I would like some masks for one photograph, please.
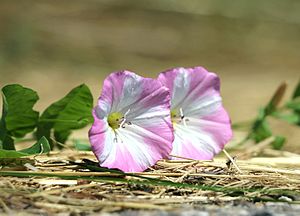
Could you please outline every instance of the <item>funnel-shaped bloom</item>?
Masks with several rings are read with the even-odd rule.
[[[171,97],[171,115],[174,128],[174,132],[175,138],[173,144],[173,149],[171,153],[173,155],[199,160],[212,159],[215,154],[219,153],[227,142],[231,139],[232,135],[231,125],[229,117],[222,105],[220,93],[220,82],[218,77],[214,73],[210,73],[201,67],[196,67],[194,68],[177,68],[169,70],[160,74],[158,80],[170,89]]]
[[[170,115],[170,95],[168,89],[162,85],[159,81],[153,79],[141,77],[129,71],[123,71],[110,74],[105,80],[102,92],[97,105],[93,110],[94,122],[89,132],[89,136],[93,151],[99,161],[101,166],[111,168],[117,168],[126,172],[135,172],[142,171],[153,165],[160,159],[168,157],[172,147],[172,143],[174,139],[172,125]]]

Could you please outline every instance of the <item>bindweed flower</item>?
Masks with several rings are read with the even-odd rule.
[[[173,144],[173,149],[170,155],[174,155],[199,160],[211,159],[222,150],[225,144],[231,139],[232,135],[231,125],[229,117],[222,105],[222,102],[220,94],[220,82],[216,74],[208,72],[203,67],[197,67],[193,68],[177,68],[169,70],[160,74],[158,80],[170,89],[171,97],[171,114],[175,138]]]
[[[170,95],[168,89],[155,79],[145,78],[128,71],[113,73],[106,78],[103,85],[103,89],[97,105],[93,110],[94,122],[89,132],[89,136],[93,151],[99,161],[101,166],[111,168],[117,168],[125,172],[135,172],[142,171],[153,165],[160,159],[167,158],[172,148],[172,143],[174,139],[173,130],[170,115]]]

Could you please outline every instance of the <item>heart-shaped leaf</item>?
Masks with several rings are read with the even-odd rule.
[[[76,139],[75,141],[74,139],[74,144],[75,148],[79,151],[91,151],[91,145],[86,143],[81,142],[81,141]]]
[[[83,128],[83,127],[92,122],[92,118],[93,98],[91,93],[88,87],[84,83],[69,92],[65,97],[54,103],[49,106],[43,113],[40,118],[39,125],[38,123],[37,137],[46,136],[44,137],[50,138],[51,130],[54,129],[54,133],[55,139],[59,142],[64,143],[67,139],[71,133],[71,130]]]
[[[18,151],[14,150],[9,150],[1,149],[0,152],[0,158],[18,158],[22,157],[27,156],[38,154],[46,153],[50,152],[50,146],[47,139],[44,137],[42,137],[39,141],[29,148]]]
[[[8,85],[3,88],[2,89],[3,104],[2,115],[0,123],[0,140],[1,148],[10,150],[15,149],[14,146],[12,137],[17,137],[19,138],[24,136],[28,133],[34,130],[36,126],[38,121],[39,113],[33,110],[33,107],[39,98],[36,92],[31,89],[22,86],[17,84],[11,84],[13,85]]]

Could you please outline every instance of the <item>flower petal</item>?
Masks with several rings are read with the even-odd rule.
[[[171,104],[172,109],[181,108],[193,107],[201,98],[209,96],[218,96],[220,88],[220,82],[218,77],[214,73],[210,73],[202,67],[196,67],[194,68],[177,68],[169,70],[160,74],[158,80],[170,89],[172,97],[172,106]]]
[[[155,79],[147,78],[142,77],[132,72],[128,71],[121,71],[110,74],[105,80],[103,85],[103,89],[100,97],[98,101],[98,105],[97,114],[99,117],[103,115],[98,115],[98,113],[104,113],[108,115],[107,111],[108,112],[120,112],[124,114],[130,109],[128,116],[132,118],[138,115],[144,114],[145,111],[152,109],[161,105],[168,107],[170,103],[169,93],[168,89]]]
[[[157,160],[167,157],[171,151],[173,139],[174,139],[172,123],[170,117],[170,95],[168,89],[156,80],[148,78],[143,78],[129,71],[111,74],[104,82],[104,88],[100,97],[97,105],[94,110],[94,116],[95,120],[90,132],[90,140],[94,153],[100,162],[101,166],[120,169],[126,172],[133,172],[142,171],[155,164]],[[125,117],[126,123],[120,127],[114,130],[108,126],[107,117],[111,112],[120,112],[127,115]],[[116,87],[117,84],[122,87]]]
[[[143,78],[130,71],[119,71],[121,72],[116,72],[109,75],[104,81],[103,85],[103,89],[100,97],[98,101],[98,105],[101,109],[104,104],[109,104],[110,106],[109,112],[119,111],[123,108],[135,102],[138,98],[142,90],[140,84]],[[109,109],[104,109],[107,110]]]
[[[171,109],[178,107],[184,100],[188,94],[190,83],[190,71],[184,68],[175,68],[159,74],[158,80],[171,91],[171,101],[172,101],[171,105]]]
[[[170,89],[172,97],[171,104],[172,109],[181,111],[184,117],[182,121],[176,122],[174,127],[175,139],[173,145],[172,155],[176,155],[193,159],[212,159],[215,154],[219,153],[227,142],[231,139],[232,135],[231,125],[229,117],[222,105],[222,100],[220,94],[220,81],[216,74],[209,72],[202,67],[197,67],[193,68],[177,68],[169,70],[160,74],[158,80]]]
[[[176,124],[175,129],[175,139],[173,145],[173,149],[171,155],[175,155],[198,160],[207,160],[211,159],[223,149],[225,144],[230,140],[232,136],[232,132],[229,118],[227,113],[221,106],[218,111],[211,115],[200,119],[189,117],[188,122],[186,126],[182,124]]]
[[[189,126],[186,127],[182,125],[178,125],[175,129],[175,139],[173,145],[173,149],[171,153],[172,156],[179,156],[196,160],[206,160],[210,159],[221,150],[217,150],[213,147],[217,146],[213,141],[213,140],[209,135],[199,131]],[[175,157],[171,159],[179,159]]]
[[[139,119],[141,120],[156,117],[170,117],[170,110],[171,102],[169,90],[156,80],[148,78],[145,78],[141,84],[142,89],[143,89],[136,103],[130,105],[130,111],[128,114],[128,119],[133,121]],[[129,108],[125,108],[125,110],[127,109]]]
[[[97,155],[95,156],[99,156],[98,159],[102,161],[105,160],[107,153],[104,152],[110,152],[111,150],[112,149],[107,150],[107,145],[106,147],[104,144],[104,140],[107,140],[109,136],[107,136],[111,133],[110,129],[111,129],[108,125],[107,121],[107,117],[105,117],[102,119],[99,118],[96,113],[97,107],[93,109],[94,122],[90,130],[89,131],[89,137],[93,152]],[[102,157],[99,155],[104,155],[104,157],[100,158]],[[108,147],[112,147],[110,146],[108,146]]]
[[[157,134],[152,131],[133,124],[127,126],[124,128],[119,128],[116,132],[109,128],[104,133],[98,134],[91,134],[90,140],[92,144],[93,151],[100,162],[100,166],[111,168],[118,168],[125,172],[140,172],[155,164],[159,159],[166,158],[171,151],[171,146],[173,137],[165,127],[164,125],[158,125],[156,129],[157,130],[161,129],[161,133]]]
[[[230,118],[226,110],[222,107],[220,107],[217,111],[209,115],[202,117],[201,118],[201,122],[203,122],[202,130],[205,132],[210,134],[221,149],[223,149],[225,144],[229,142],[231,140],[233,133],[232,134],[231,122]],[[198,127],[200,127],[200,124],[198,124]]]
[[[213,114],[214,113],[222,107],[222,99],[220,95],[208,95],[194,100],[194,101],[187,104],[183,104],[183,106],[182,107],[184,111],[184,115],[188,117],[202,117]]]

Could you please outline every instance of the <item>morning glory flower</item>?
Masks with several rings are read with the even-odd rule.
[[[97,105],[93,110],[94,122],[89,132],[89,137],[92,149],[99,161],[101,166],[111,168],[117,168],[125,172],[137,172],[142,171],[153,165],[160,159],[167,158],[171,151],[174,138],[170,114],[170,94],[167,88],[163,86],[160,82],[154,79],[144,78],[128,71],[123,71],[110,74],[105,80],[103,85],[103,89]]]
[[[226,111],[222,105],[222,100],[220,94],[220,81],[217,75],[209,72],[202,67],[197,67],[193,68],[179,68],[171,69],[159,75],[158,80],[170,90],[171,96],[171,114],[175,138],[173,144],[173,149],[170,155],[174,155],[197,160],[207,160],[211,159],[224,148],[224,145],[231,139],[232,135],[231,124],[230,119]]]

